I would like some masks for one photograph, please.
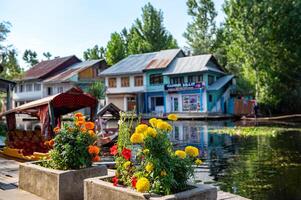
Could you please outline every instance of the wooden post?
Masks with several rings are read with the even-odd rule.
[[[11,101],[10,94],[11,90],[10,92],[11,88],[11,86],[12,85],[8,84],[7,89],[6,104],[6,110],[10,110],[11,108]]]

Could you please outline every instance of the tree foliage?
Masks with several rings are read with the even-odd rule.
[[[192,18],[192,22],[188,24],[186,31],[183,35],[187,40],[189,45],[192,49],[194,54],[198,55],[199,54],[212,53],[215,45],[216,33],[215,17],[218,15],[215,9],[214,4],[212,0],[188,0],[186,4],[187,4],[188,8],[188,13]]]
[[[92,95],[98,99],[104,99],[105,97],[105,90],[106,92],[105,84],[103,82],[99,81],[98,82],[94,82],[90,87],[88,90],[88,93]]]
[[[104,59],[105,54],[106,50],[105,48],[101,46],[100,48],[98,45],[95,45],[93,48],[89,49],[86,50],[83,54],[84,59],[87,60],[93,60]]]
[[[120,33],[115,32],[111,34],[111,38],[107,45],[106,58],[107,63],[110,65],[112,65],[116,63],[122,59],[126,56],[126,49],[125,42]]]
[[[53,55],[49,52],[44,52],[43,55],[47,60],[50,60],[52,56]]]
[[[37,54],[36,52],[29,49],[26,49],[24,52],[23,56],[23,60],[28,64],[31,66],[33,66],[39,62],[37,58]]]

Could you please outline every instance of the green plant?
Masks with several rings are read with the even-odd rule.
[[[77,113],[74,118],[74,122],[71,124],[65,124],[61,129],[57,127],[53,130],[56,134],[55,138],[49,141],[49,145],[54,147],[49,153],[50,160],[44,161],[43,166],[56,169],[64,170],[85,168],[91,166],[93,161],[100,161],[99,153],[100,153],[99,147],[95,146],[96,140],[96,135],[94,131],[94,123],[90,122],[86,122],[84,118],[81,113]]]

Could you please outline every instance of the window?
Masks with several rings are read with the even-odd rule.
[[[130,85],[129,81],[129,77],[121,77],[121,87],[129,87]]]
[[[63,87],[58,87],[57,90],[58,93],[62,93],[63,91]]]
[[[24,89],[22,88],[24,87],[22,83],[19,87],[19,92],[23,92]]]
[[[163,78],[162,74],[154,74],[150,75],[150,84],[153,85],[159,84],[163,84]]]
[[[32,91],[32,84],[26,84],[26,91],[28,92]]]
[[[112,88],[116,88],[116,78],[109,78],[108,83],[109,81],[109,87]]]
[[[210,75],[208,75],[208,85],[211,85],[214,81],[214,76]]]
[[[188,82],[201,83],[203,80],[203,76],[201,75],[195,75],[193,76],[188,76]]]
[[[170,80],[170,84],[177,84],[184,83],[184,77],[171,77]]]
[[[212,102],[213,100],[213,96],[211,95],[209,95],[209,102]]]
[[[164,98],[162,97],[156,97],[156,106],[164,106]]]
[[[34,91],[40,91],[41,89],[41,84],[37,83],[35,83],[34,86]]]
[[[143,86],[143,76],[136,76],[134,77],[135,85],[136,86]]]
[[[131,111],[135,110],[136,104],[136,98],[134,97],[127,97],[127,111]]]
[[[53,88],[52,87],[48,87],[47,90],[47,95],[52,95],[53,93]]]

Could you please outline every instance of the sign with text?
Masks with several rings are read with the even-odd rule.
[[[165,90],[172,91],[182,90],[189,89],[196,89],[203,88],[205,86],[204,83],[188,82],[184,83],[172,84],[165,84]]]

